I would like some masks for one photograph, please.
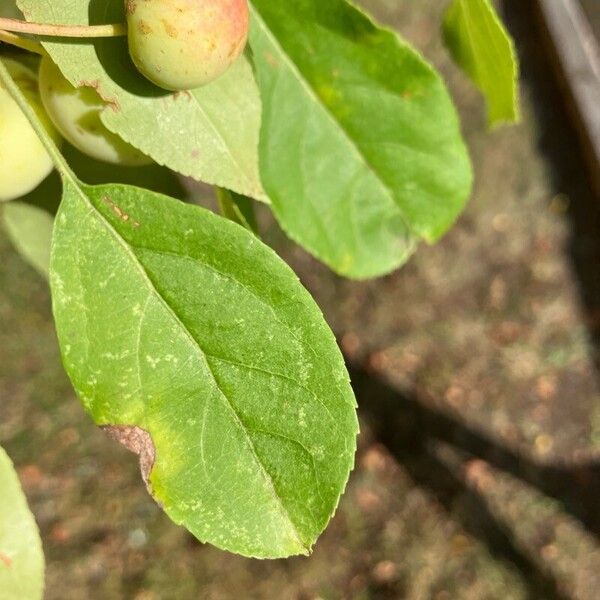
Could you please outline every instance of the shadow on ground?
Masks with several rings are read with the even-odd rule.
[[[530,598],[577,598],[573,591],[567,593],[554,573],[519,540],[511,526],[494,511],[488,498],[469,482],[468,469],[482,461],[542,494],[557,501],[561,510],[579,523],[596,543],[600,536],[600,517],[597,500],[600,496],[600,459],[588,458],[546,462],[537,460],[495,439],[486,432],[435,408],[436,402],[422,397],[415,391],[400,392],[397,385],[385,383],[385,374],[375,373],[360,366],[353,366],[351,373],[361,412],[376,438],[410,475],[415,483],[431,491],[442,505],[456,516],[453,504],[456,496],[466,496],[473,512],[462,515],[461,526],[485,543],[494,554],[514,564],[528,583]],[[561,82],[550,61],[548,50],[539,43],[540,21],[533,3],[505,0],[503,4],[505,20],[516,39],[522,63],[522,74],[529,86],[533,109],[539,128],[538,148],[550,167],[549,173],[569,221],[568,254],[577,283],[596,368],[600,367],[600,200],[592,189],[582,156],[582,149],[561,89]],[[439,443],[449,447],[455,458],[451,465],[440,457],[436,448]]]
[[[563,509],[575,517],[597,537],[600,533],[600,516],[597,509],[597,499],[600,495],[600,461],[560,466],[540,464],[501,445],[484,433],[475,430],[456,419],[432,409],[415,395],[401,393],[366,371],[353,368],[350,372],[361,413],[371,429],[374,436],[407,471],[416,484],[431,491],[446,510],[453,513],[453,501],[458,495],[466,496],[473,512],[462,515],[461,523],[466,531],[482,540],[494,554],[514,564],[521,572],[529,587],[530,598],[566,598],[571,597],[562,593],[556,580],[515,543],[513,532],[494,515],[485,499],[459,475],[474,458],[482,459],[559,501]],[[461,451],[460,462],[451,468],[436,456],[435,443],[444,442]]]
[[[540,16],[534,2],[523,2],[519,0],[503,0],[503,16],[518,44],[523,78],[527,80],[532,94],[532,106],[540,128],[539,149],[551,166],[550,175],[557,191],[565,196],[567,215],[571,225],[571,233],[569,241],[569,256],[578,281],[581,300],[586,312],[586,322],[594,349],[594,364],[600,368],[600,199],[592,188],[589,175],[583,155],[584,150],[574,123],[576,118],[567,100],[566,85],[552,61],[553,51],[544,35]],[[540,39],[546,39],[546,44],[540,44]]]

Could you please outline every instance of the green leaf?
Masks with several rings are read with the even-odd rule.
[[[241,554],[265,558],[307,553],[335,511],[353,464],[358,428],[355,402],[341,353],[316,304],[286,264],[247,230],[210,212],[140,188],[115,184],[88,186],[77,179],[5,67],[0,62],[0,81],[19,105],[45,145],[63,179],[63,197],[54,225],[50,271],[53,308],[63,362],[85,407],[106,432],[140,455],[141,470],[150,491],[175,522],[183,524],[201,540]]]
[[[35,520],[29,508],[13,465],[5,451],[0,446],[0,488],[1,492],[0,515],[0,597],[4,600],[36,600],[42,598],[44,583],[44,560],[42,546]]]
[[[258,226],[252,202],[249,198],[245,197],[223,188],[217,188],[216,193],[219,206],[222,215],[230,220],[243,226],[250,231],[256,234],[258,233]]]
[[[246,556],[279,557],[308,552],[334,512],[353,463],[357,425],[354,400],[342,356],[316,304],[282,260],[247,230],[208,211],[141,189],[120,185],[86,186],[65,175],[63,200],[56,219],[51,264],[53,307],[64,364],[83,403],[96,422],[141,455],[142,469],[152,495],[176,523],[182,524],[201,540]]]
[[[9,239],[24,259],[44,277],[48,279],[48,274],[50,259],[50,251],[53,223],[53,217],[46,211],[35,206],[21,202],[10,202],[1,208],[2,223]]]
[[[108,105],[101,117],[106,126],[159,163],[185,175],[259,199],[266,200],[260,181],[257,151],[260,123],[260,98],[249,62],[244,56],[222,77],[215,82],[200,89],[178,94],[169,94],[147,82],[136,70],[129,57],[126,39],[112,39],[81,41],[44,42],[45,47],[70,82],[76,86],[89,86],[95,88]],[[19,5],[29,20],[56,23],[75,24],[124,22],[124,0],[108,0],[104,2],[60,0],[20,0]]]
[[[519,105],[518,88],[519,64],[513,41],[505,29],[490,0],[453,0],[445,16],[443,30],[445,42],[457,64],[464,70],[486,97],[488,105],[488,120],[491,127],[505,122],[512,123],[519,121]]]
[[[16,0],[0,0],[0,16],[4,17],[13,18],[22,18],[22,15],[16,5]]]
[[[253,0],[253,19],[250,38],[263,102],[263,123],[260,148],[261,174],[276,215],[287,234],[342,275],[359,278],[381,275],[403,264],[413,251],[419,238],[434,242],[448,229],[461,211],[469,195],[472,177],[468,155],[460,133],[457,115],[439,74],[393,32],[375,26],[363,13],[342,0],[298,0],[291,9],[287,3],[268,0]]]

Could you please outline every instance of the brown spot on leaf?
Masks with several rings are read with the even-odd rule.
[[[101,429],[110,437],[120,443],[132,452],[138,454],[139,458],[140,468],[143,479],[147,486],[149,485],[149,477],[155,462],[155,446],[149,433],[140,427],[134,426],[102,426]]]
[[[191,100],[193,96],[189,90],[180,90],[172,94],[172,97],[174,101],[175,101],[182,97],[186,98],[187,100]]]
[[[274,68],[278,68],[279,64],[277,60],[274,55],[270,52],[269,51],[265,51],[263,55],[265,60],[269,63],[270,66]]]
[[[0,551],[0,562],[4,564],[6,568],[10,568],[11,567],[13,562],[12,559],[5,554]]]
[[[104,196],[102,199],[103,202],[112,209],[112,210],[122,221],[126,222],[130,222],[130,215],[124,211],[115,203],[108,197]],[[139,222],[132,220],[132,224],[134,228],[138,228],[141,224]]]
[[[93,80],[80,80],[77,87],[89,87],[95,90],[102,100],[115,112],[120,112],[120,106],[116,97],[112,97],[105,94],[102,90],[99,79]]]

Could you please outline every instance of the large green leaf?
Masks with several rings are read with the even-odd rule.
[[[260,98],[248,59],[243,57],[222,77],[214,83],[188,93],[168,94],[143,79],[130,60],[125,39],[104,39],[94,43],[81,41],[44,42],[45,47],[70,82],[76,86],[90,86],[96,89],[108,105],[101,117],[107,127],[160,163],[180,173],[260,199],[265,199],[260,182],[257,151],[260,122]],[[56,23],[74,24],[124,22],[124,0],[108,0],[103,2],[60,0],[19,0],[19,5],[29,20]]]
[[[317,306],[283,261],[246,229],[212,213],[145,190],[121,185],[86,186],[67,176],[54,234],[51,267],[51,285],[55,318],[64,364],[85,407],[99,425],[108,426],[110,434],[141,454],[142,468],[152,494],[174,521],[184,525],[201,540],[246,556],[281,557],[308,551],[333,514],[353,463],[357,425],[353,396],[341,354]]]
[[[264,106],[260,151],[262,179],[278,219],[289,235],[341,274],[361,278],[384,274],[405,262],[420,237],[430,241],[437,240],[457,217],[469,196],[472,179],[469,158],[460,134],[457,115],[441,78],[419,55],[392,32],[377,27],[362,13],[343,0],[299,0],[292,5],[271,0],[254,0],[251,44]]]
[[[511,38],[505,29],[490,0],[453,0],[446,14],[443,27],[445,41],[455,61],[469,76],[486,97],[488,105],[488,119],[491,126],[506,122],[516,122],[519,118],[518,80],[519,70],[518,58]]]
[[[44,560],[41,541],[35,520],[29,509],[18,478],[11,462],[4,450],[0,446],[0,599],[5,600],[36,600],[42,598],[44,583]]]

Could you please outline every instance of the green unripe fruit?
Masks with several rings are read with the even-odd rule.
[[[138,166],[152,163],[151,159],[109,130],[102,122],[100,116],[106,106],[95,91],[88,87],[76,88],[63,76],[59,69],[49,57],[44,57],[41,63],[39,77],[39,88],[43,104],[55,126],[68,141],[82,152],[100,161],[129,166]]]
[[[204,85],[222,75],[243,51],[247,40],[249,25],[249,10],[247,0],[125,0],[127,18],[129,51],[132,58],[139,71],[151,81],[162,88],[175,91],[193,89]]]
[[[53,169],[52,160],[35,131],[17,104],[5,89],[0,84],[0,201],[8,201],[25,195],[37,187],[49,174]],[[38,89],[37,77],[35,72],[16,61],[8,59],[2,59],[3,64],[46,128],[58,142],[59,138],[41,104]]]

